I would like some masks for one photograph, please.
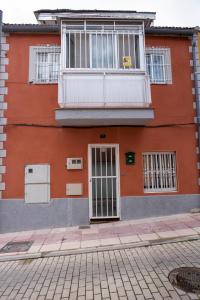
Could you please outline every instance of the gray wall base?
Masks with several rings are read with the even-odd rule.
[[[54,227],[63,227],[81,225],[89,223],[89,212],[88,199],[84,198],[72,198],[67,198],[65,199],[55,199],[51,200],[49,204],[26,204],[23,199],[10,200],[10,199],[0,201],[0,232],[14,232],[26,230],[38,229]]]
[[[3,233],[46,228],[63,227],[89,224],[89,203],[87,198],[67,198],[63,199],[53,199],[47,204],[26,204],[23,199],[8,199],[0,200],[0,232]],[[188,212],[193,208],[200,208],[200,194],[195,195],[158,195],[122,197],[121,202],[121,219],[124,220],[168,215]]]
[[[189,212],[193,208],[200,208],[200,195],[196,194],[192,195],[161,195],[155,196],[157,195],[147,196],[138,196],[122,197],[121,204],[121,220],[136,219],[148,217],[160,216],[176,214]]]

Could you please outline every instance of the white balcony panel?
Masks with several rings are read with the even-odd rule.
[[[147,99],[146,94],[146,84],[144,76],[123,75],[119,75],[111,76],[113,75],[108,75],[107,77],[106,75],[105,86],[105,91],[106,99],[105,99],[107,103],[129,103],[134,105],[140,105],[141,103],[142,107],[144,103],[149,103],[149,99]]]
[[[77,75],[71,74],[73,75],[65,75],[63,79],[63,88],[64,90],[63,99],[64,104],[77,103],[75,104],[82,103],[92,103],[94,102],[101,103],[103,98],[103,91],[102,87],[103,81],[103,77],[100,75]]]
[[[141,74],[110,74],[104,73],[100,74],[96,73],[92,74],[84,73],[66,73],[61,76],[59,84],[59,103],[62,108],[71,106],[80,107],[86,106],[92,107],[99,106],[101,107],[110,106],[125,107],[123,106],[140,107],[148,107],[151,102],[149,78],[145,75]]]

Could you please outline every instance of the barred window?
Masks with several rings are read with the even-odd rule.
[[[29,81],[35,83],[57,83],[58,81],[59,72],[60,68],[60,51],[61,51],[59,46],[50,46],[46,45],[48,46],[34,46],[30,47],[30,56],[29,77]]]
[[[177,187],[176,170],[176,156],[175,152],[162,152],[154,153],[156,152],[152,152],[148,153],[144,153],[143,156],[144,179],[144,192],[165,192],[176,191]]]
[[[147,72],[150,77],[150,79],[151,83],[164,84],[168,84],[172,83],[171,64],[170,49],[168,48],[157,48],[151,47],[153,48],[146,48],[146,66]]]

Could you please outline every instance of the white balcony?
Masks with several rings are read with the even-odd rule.
[[[97,73],[95,72],[88,71],[83,73],[81,72],[63,73],[59,82],[59,104],[61,108],[101,107],[114,107],[118,108],[126,107],[135,108],[133,107],[142,108],[149,107],[151,100],[150,85],[148,76],[141,74],[127,73],[122,71]]]
[[[63,26],[62,33],[61,74],[59,80],[59,105],[61,109],[56,111],[56,118],[58,122],[64,125],[82,126],[99,125],[141,125],[154,118],[153,111],[150,107],[151,101],[151,97],[149,77],[145,74],[144,60],[143,27],[138,25],[130,26],[122,26],[114,27],[109,25],[88,27],[85,23],[84,28],[67,28],[70,26]]]

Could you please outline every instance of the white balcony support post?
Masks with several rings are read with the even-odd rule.
[[[106,42],[107,54],[109,50],[108,41],[108,32],[106,35]],[[110,64],[109,66],[109,55],[107,55],[107,66],[109,69]]]
[[[132,35],[133,41],[133,59],[134,57],[133,65],[136,66],[136,56],[135,47],[136,43],[135,36],[134,34]]]
[[[123,34],[123,58],[125,55],[125,50],[124,37],[124,32]],[[123,68],[125,69],[125,65]]]
[[[85,68],[87,68],[87,43],[86,45],[87,41],[87,34],[85,30],[84,40],[85,39],[84,43],[85,45]]]
[[[100,67],[98,65],[98,50],[97,37],[97,30],[96,32],[95,38],[96,40],[96,68]]]
[[[140,59],[140,69],[145,70],[145,51],[144,36],[144,24],[143,22],[143,27],[142,34],[140,31],[139,38],[139,43]]]
[[[82,67],[82,43],[81,38],[82,40],[81,32],[81,30],[79,34],[80,34],[80,70]]]

